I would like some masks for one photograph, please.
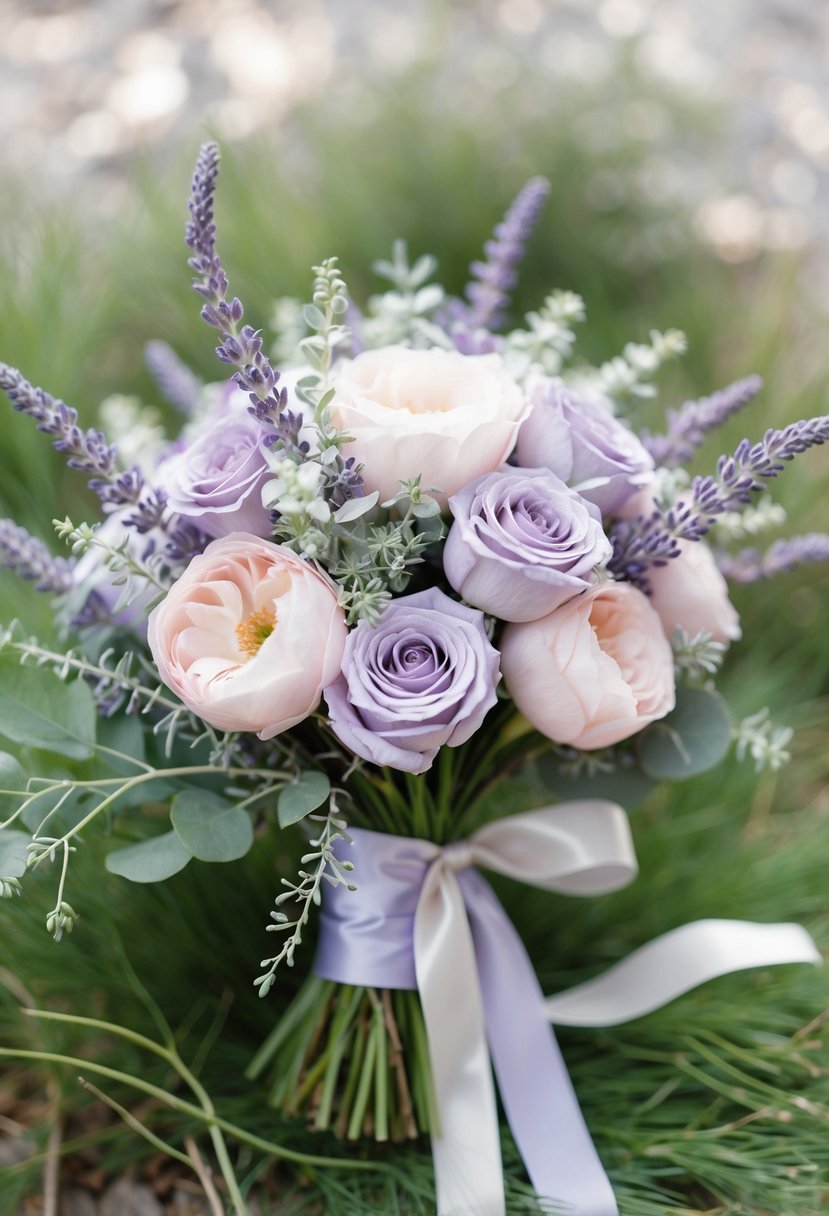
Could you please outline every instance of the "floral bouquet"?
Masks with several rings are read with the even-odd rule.
[[[375,268],[391,285],[359,311],[332,257],[315,268],[312,303],[281,302],[276,312],[278,373],[230,287],[216,249],[213,210],[219,150],[207,143],[196,164],[186,236],[204,320],[219,334],[218,359],[235,370],[227,383],[203,387],[162,342],[149,345],[148,360],[163,391],[188,416],[172,441],[127,401],[108,403],[119,447],[14,369],[0,364],[0,386],[83,474],[103,506],[99,526],[55,521],[74,558],[63,559],[9,520],[0,527],[3,562],[53,596],[62,646],[49,648],[14,624],[5,631],[0,666],[0,733],[12,750],[0,756],[6,818],[0,831],[0,890],[11,897],[31,870],[55,862],[60,876],[47,927],[57,940],[77,921],[69,861],[94,820],[111,825],[110,872],[141,883],[166,879],[190,863],[236,860],[273,824],[306,837],[298,877],[283,880],[268,927],[278,943],[255,982],[265,997],[283,962],[292,966],[315,907],[319,904],[317,955],[298,993],[251,1065],[251,1076],[271,1070],[273,1103],[345,1138],[432,1136],[440,1214],[505,1211],[493,1069],[505,1111],[535,1190],[583,1216],[606,1216],[618,1210],[556,1045],[551,1025],[602,1026],[642,1015],[711,977],[750,966],[816,960],[814,945],[801,927],[703,920],[668,933],[592,981],[549,998],[542,994],[520,939],[480,869],[562,894],[593,897],[630,883],[637,871],[626,806],[655,780],[680,780],[717,764],[734,741],[760,765],[780,766],[789,736],[760,713],[734,727],[713,681],[727,646],[741,635],[724,576],[753,580],[829,555],[824,536],[779,540],[767,553],[729,551],[729,541],[773,517],[754,500],[788,460],[829,438],[829,417],[815,417],[740,443],[707,477],[684,472],[707,434],[749,403],[762,386],[755,376],[669,413],[664,434],[632,429],[636,400],[653,396],[657,369],[685,348],[679,332],[658,333],[596,369],[574,358],[575,325],[585,318],[580,297],[556,290],[517,328],[501,332],[518,261],[548,187],[531,180],[495,231],[462,299],[431,282],[433,259],[409,263],[402,242]]]

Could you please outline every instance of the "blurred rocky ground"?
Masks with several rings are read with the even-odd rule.
[[[377,86],[422,67],[432,104],[484,124],[496,121],[509,95],[509,120],[517,125],[530,111],[573,124],[573,141],[600,164],[610,145],[628,140],[644,151],[630,176],[622,169],[597,168],[586,206],[610,211],[635,192],[690,213],[698,235],[729,262],[748,262],[766,249],[806,252],[812,281],[825,301],[829,294],[829,9],[824,0],[507,0],[410,0],[404,8],[373,0],[81,0],[0,0],[0,143],[3,173],[27,177],[45,195],[82,195],[101,213],[119,208],[138,152],[160,168],[184,144],[188,151],[207,131],[226,141],[281,129],[298,108],[318,103],[371,131]],[[699,125],[699,142],[677,137],[677,112]]]

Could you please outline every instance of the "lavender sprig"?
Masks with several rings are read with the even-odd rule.
[[[69,466],[91,475],[89,485],[103,502],[116,506],[138,505],[145,487],[143,476],[136,465],[124,472],[118,467],[117,448],[99,431],[91,427],[85,431],[78,426],[78,415],[76,410],[25,379],[20,371],[0,362],[0,386],[6,393],[16,411],[25,413],[34,420],[39,430],[56,437],[54,444],[55,449],[67,456]]]
[[[60,594],[68,592],[73,585],[72,563],[63,558],[54,556],[43,541],[33,536],[24,528],[7,519],[0,519],[0,565],[15,572],[21,578],[35,582],[38,591]]]
[[[517,279],[516,268],[523,254],[525,246],[539,215],[550,189],[549,182],[545,178],[537,177],[530,180],[519,193],[494,231],[493,236],[484,246],[486,260],[473,262],[470,268],[472,279],[464,292],[471,305],[469,324],[472,328],[489,329],[497,328],[503,321],[505,309],[509,302],[509,294]]]
[[[653,565],[663,565],[678,554],[677,540],[698,541],[708,533],[720,515],[741,509],[751,501],[752,495],[765,489],[764,482],[779,475],[786,462],[809,449],[829,441],[829,414],[794,423],[780,430],[768,429],[761,441],[752,445],[748,439],[741,440],[733,455],[720,456],[715,475],[694,477],[688,503],[683,498],[667,511],[656,510],[650,515],[616,523],[611,529],[610,538],[615,552],[607,567],[617,578],[629,580],[647,591],[647,569]]]
[[[238,296],[228,300],[229,281],[216,248],[213,203],[219,168],[219,147],[213,141],[203,144],[197,159],[188,206],[191,217],[185,228],[185,239],[193,254],[187,263],[195,273],[193,287],[206,301],[201,310],[201,317],[220,333],[222,340],[216,351],[220,360],[235,367],[234,381],[250,395],[252,414],[265,426],[272,427],[287,403],[287,392],[277,390],[279,372],[274,369],[264,351],[261,333],[248,325],[238,328],[245,312]]]
[[[737,381],[710,396],[684,403],[679,410],[671,410],[667,412],[668,429],[666,434],[645,434],[643,442],[659,466],[666,467],[675,467],[689,462],[704,441],[708,433],[720,426],[730,417],[748,404],[762,388],[763,382],[759,376],[753,375]]]
[[[724,575],[733,582],[746,583],[761,581],[792,570],[801,565],[829,562],[829,535],[822,533],[811,533],[801,536],[775,541],[764,554],[755,548],[747,548],[734,555],[718,554],[718,563]]]
[[[183,413],[188,414],[192,413],[196,407],[202,387],[202,382],[178,356],[168,343],[160,340],[152,340],[145,345],[145,363],[163,396]]]

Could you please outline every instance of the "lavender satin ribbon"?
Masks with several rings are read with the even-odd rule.
[[[619,1216],[616,1201],[585,1124],[550,1024],[605,1025],[642,1015],[708,978],[750,966],[819,961],[813,942],[800,926],[705,921],[666,934],[599,977],[546,1002],[520,938],[488,884],[474,867],[480,866],[548,890],[586,896],[612,891],[629,883],[638,872],[626,815],[618,806],[602,800],[561,804],[487,824],[468,840],[441,847],[425,840],[392,836],[361,829],[351,831],[358,892],[339,887],[325,888],[315,972],[323,977],[354,986],[419,990],[426,1023],[440,1126],[433,1143],[439,1216],[504,1216],[505,1206],[497,1110],[490,1057],[513,1134],[536,1192],[556,1199],[571,1216]]]

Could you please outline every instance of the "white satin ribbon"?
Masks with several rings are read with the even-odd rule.
[[[587,1130],[554,1039],[541,1014],[541,994],[525,952],[501,906],[474,867],[482,867],[554,892],[588,895],[615,890],[629,883],[638,871],[627,816],[619,806],[602,800],[568,803],[490,823],[467,840],[438,849],[423,881],[414,918],[415,967],[429,1042],[441,1133],[432,1138],[439,1216],[503,1216],[505,1208],[498,1114],[490,1064],[491,1050],[508,1116],[537,1189],[554,1180],[557,1200],[573,1201],[589,1187],[598,1193],[596,1208],[575,1207],[584,1216],[614,1216],[617,1210],[612,1191]],[[525,1090],[528,1072],[537,1075],[540,1069],[547,1083],[542,1101]],[[537,1146],[527,1152],[528,1138]]]

